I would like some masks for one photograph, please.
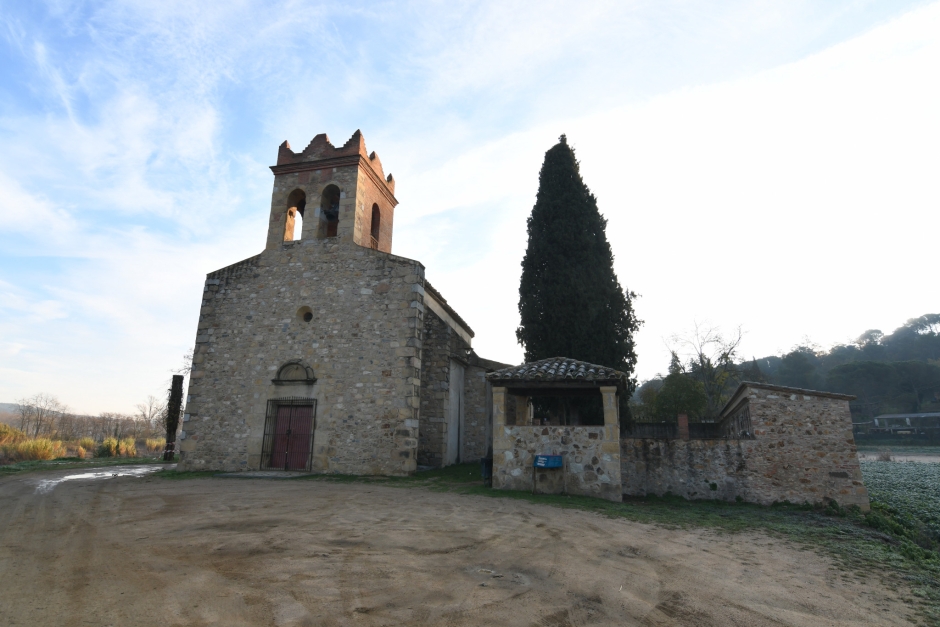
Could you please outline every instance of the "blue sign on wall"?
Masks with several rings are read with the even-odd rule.
[[[536,455],[534,459],[534,467],[539,468],[562,468],[563,464],[561,455]]]

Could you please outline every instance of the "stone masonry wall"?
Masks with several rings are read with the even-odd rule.
[[[419,437],[418,464],[441,468],[445,460],[448,423],[447,419],[450,408],[450,367],[452,359],[464,365],[464,377],[463,432],[460,437],[460,461],[477,460],[479,450],[487,445],[485,441],[486,390],[478,388],[481,382],[485,387],[485,380],[479,374],[480,369],[466,362],[467,351],[470,347],[450,326],[429,308],[425,313],[422,339],[421,410]]]
[[[358,183],[357,200],[357,210],[361,217],[360,222],[361,242],[362,246],[369,246],[371,234],[371,220],[373,203],[379,206],[380,213],[380,225],[378,243],[379,250],[391,253],[394,216],[394,206],[388,202],[379,185],[371,177],[361,176]]]
[[[181,434],[181,468],[188,469],[236,470],[259,467],[267,399],[294,395],[315,397],[318,402],[314,436],[313,469],[318,472],[403,475],[416,469],[421,332],[423,324],[423,268],[420,263],[333,239],[286,242],[257,256],[208,275],[198,327],[187,407]],[[281,364],[296,358],[313,367],[317,380],[314,386],[275,386],[271,382]],[[301,307],[309,307],[314,316],[310,322],[303,321]]]
[[[739,498],[745,501],[766,504],[782,501],[815,503],[831,499],[844,506],[857,505],[865,511],[869,508],[868,495],[863,483],[852,431],[848,401],[824,395],[747,386],[729,405],[747,401],[754,439],[728,440],[675,440],[623,439],[621,447],[623,495],[638,496],[670,492],[688,498],[733,500]]]
[[[516,490],[533,490],[534,455],[563,455],[566,469],[538,470],[536,491],[544,493],[560,493],[565,491],[569,494],[601,497],[617,501],[621,500],[620,456],[604,447],[605,443],[616,448],[616,436],[608,439],[607,426],[504,426],[502,434],[498,434],[494,441],[494,488]],[[566,475],[567,479],[566,491],[563,483]]]
[[[622,500],[618,404],[616,387],[600,387],[604,410],[605,426],[549,426],[507,425],[507,392],[506,387],[494,387],[492,391],[493,403],[493,487],[497,489],[532,490],[535,478],[537,492],[562,493],[599,497],[614,501]],[[534,468],[535,455],[562,455],[564,469],[538,470]]]
[[[449,381],[450,361],[456,336],[453,330],[440,318],[428,309],[423,320],[421,388],[421,404],[418,455],[418,463],[425,466],[438,467],[443,466],[446,444],[446,419],[449,406]]]
[[[461,440],[461,460],[465,462],[473,462],[486,456],[490,446],[492,398],[485,377],[487,370],[480,366],[469,365],[465,368],[464,395],[465,404],[464,415],[464,430]]]

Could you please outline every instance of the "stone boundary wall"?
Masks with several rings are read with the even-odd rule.
[[[816,503],[831,499],[843,506],[858,505],[864,512],[869,509],[868,495],[863,483],[853,436],[847,397],[816,392],[750,384],[742,387],[727,404],[737,412],[746,401],[755,438],[731,440],[624,439],[621,443],[623,494],[627,496],[663,495],[668,492],[691,499],[741,500],[768,505],[775,502]]]

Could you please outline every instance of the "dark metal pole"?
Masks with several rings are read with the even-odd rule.
[[[183,375],[173,375],[172,382],[168,397],[166,427],[167,427],[166,442],[163,459],[165,461],[172,461],[175,449],[176,434],[178,427],[182,408],[183,392]]]

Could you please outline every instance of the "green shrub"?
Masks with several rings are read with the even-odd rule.
[[[119,453],[119,443],[117,439],[112,437],[109,437],[104,439],[102,443],[97,448],[95,452],[95,457],[116,457]]]

